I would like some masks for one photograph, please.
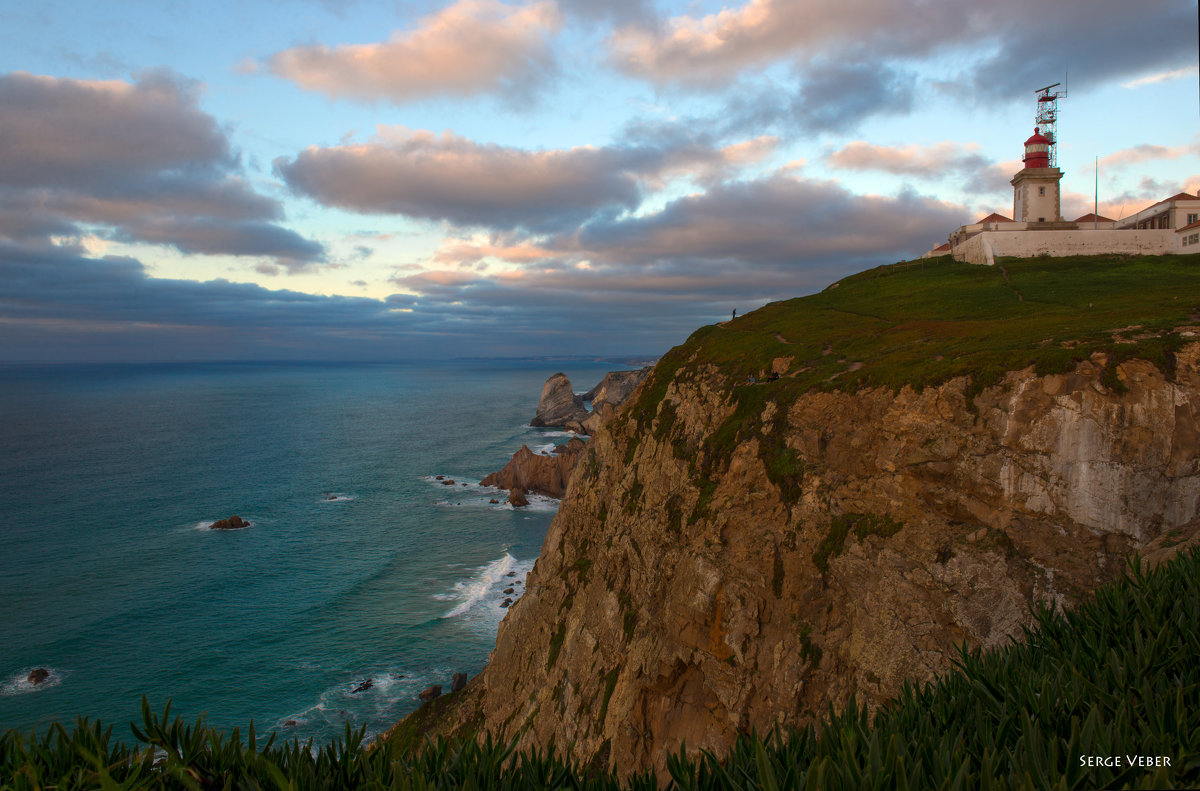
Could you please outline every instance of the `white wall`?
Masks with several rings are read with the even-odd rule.
[[[1020,257],[1085,255],[1090,254],[1132,254],[1151,255],[1177,252],[1181,251],[1181,241],[1173,230],[1082,230],[1042,231],[987,231],[979,233],[952,249],[952,255],[957,260],[980,265],[993,265],[995,257],[1008,256]]]

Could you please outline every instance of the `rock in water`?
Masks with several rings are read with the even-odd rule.
[[[583,398],[574,394],[570,381],[566,375],[560,372],[553,375],[544,384],[537,408],[535,417],[529,422],[532,427],[561,427],[570,421],[582,423],[588,416],[588,411],[583,405]]]
[[[217,530],[239,529],[247,527],[250,524],[238,516],[234,515],[227,518],[216,521],[209,528]]]
[[[358,685],[352,692],[351,694],[357,694],[368,690],[373,687],[373,680],[367,678],[367,680]]]
[[[586,446],[579,438],[573,438],[554,456],[535,454],[524,444],[503,469],[484,478],[480,485],[508,489],[518,488],[555,498],[562,498],[571,475]]]
[[[43,683],[49,679],[50,673],[48,669],[44,668],[37,668],[30,672],[27,677],[27,681],[32,685],[37,686]]]
[[[418,695],[419,699],[426,701],[430,701],[442,695],[442,689],[441,685],[432,685]]]
[[[453,675],[451,691],[456,692],[466,686],[467,680],[467,673],[456,673]]]
[[[513,507],[524,507],[529,505],[529,502],[526,496],[526,491],[520,487],[515,487],[510,491],[509,502]]]

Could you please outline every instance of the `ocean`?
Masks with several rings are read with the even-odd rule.
[[[172,700],[172,712],[228,730],[254,721],[257,729],[319,744],[343,733],[345,722],[377,734],[420,704],[416,694],[435,683],[448,691],[454,672],[479,673],[493,647],[507,587],[519,597],[558,503],[536,497],[529,508],[513,510],[502,493],[477,485],[524,443],[536,450],[566,441],[562,431],[529,428],[544,379],[562,369],[581,393],[619,363],[446,362],[399,364],[197,364],[0,366],[0,728],[43,729],[52,721],[71,722],[80,714],[113,725],[116,736],[127,738],[144,694],[157,711]],[[235,513],[252,523],[246,530],[213,531],[207,525]],[[48,668],[51,678],[36,687],[25,680],[32,668]]]

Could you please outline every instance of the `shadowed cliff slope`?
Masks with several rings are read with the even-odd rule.
[[[521,599],[509,610],[488,667],[430,724],[436,732],[477,728],[519,735],[523,745],[555,743],[578,758],[625,771],[662,766],[679,745],[722,751],[743,731],[810,722],[855,695],[870,708],[894,697],[906,679],[925,680],[950,669],[956,643],[996,647],[1021,632],[1033,601],[1069,606],[1118,572],[1126,552],[1166,555],[1194,541],[1200,517],[1200,255],[1143,259],[1007,261],[988,269],[939,261],[879,268],[841,281],[818,295],[771,305],[733,322],[703,328],[664,357],[611,423],[592,437]]]

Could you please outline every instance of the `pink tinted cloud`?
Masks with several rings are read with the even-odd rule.
[[[548,0],[522,5],[507,5],[496,0],[462,0],[422,19],[414,30],[396,31],[387,42],[336,46],[316,45],[287,49],[267,59],[270,71],[304,88],[331,96],[373,101],[384,100],[401,103],[439,95],[467,96],[490,92],[525,93],[554,69],[549,41],[561,27],[561,16],[555,4]]]
[[[608,40],[610,61],[627,74],[658,84],[704,88],[728,85],[745,72],[792,60],[805,73],[816,60],[861,64],[879,70],[895,59],[919,60],[953,50],[993,53],[967,74],[957,75],[976,93],[1011,94],[1066,62],[1093,82],[1158,68],[1174,68],[1194,51],[1194,39],[1187,36],[1195,14],[1177,0],[1141,0],[1137,15],[1129,16],[1126,0],[1089,0],[1084,14],[1080,3],[1046,3],[1041,0],[1011,0],[1006,4],[937,0],[745,0],[714,13],[687,14],[664,20],[632,23],[617,30]],[[1110,23],[1116,17],[1126,20],[1122,26]]]
[[[1157,160],[1171,160],[1180,158],[1184,156],[1200,154],[1200,143],[1176,146],[1165,146],[1145,143],[1118,151],[1100,158],[1100,165],[1102,169],[1115,168]]]
[[[0,181],[8,186],[48,186],[106,182],[131,172],[136,174],[193,165],[229,165],[233,162],[228,142],[212,117],[198,108],[199,84],[165,72],[146,73],[137,82],[78,80],[17,72],[0,77]]]
[[[849,143],[828,155],[827,160],[831,166],[843,169],[862,171],[878,171],[901,175],[911,175],[937,179],[949,169],[959,169],[965,163],[975,164],[985,161],[977,152],[978,145],[961,145],[948,140],[931,145],[885,146],[858,140]]]
[[[441,133],[382,126],[368,143],[308,148],[292,159],[280,158],[275,163],[276,170],[292,189],[327,205],[365,213],[383,213],[454,222],[461,225],[554,230],[584,222],[598,212],[632,210],[640,203],[644,188],[655,188],[673,177],[690,177],[703,182],[716,182],[738,169],[761,161],[773,152],[779,140],[768,135],[721,148],[689,140],[663,145],[583,146],[567,149],[531,150],[481,143],[447,132]]]
[[[51,236],[82,235],[82,224],[98,226],[87,231],[126,241],[171,245],[184,252],[224,255],[270,256],[293,271],[313,265],[324,258],[323,246],[277,224],[284,217],[281,202],[256,192],[240,174],[238,160],[217,121],[198,107],[201,85],[168,71],[142,73],[134,82],[78,80],[20,73],[0,75],[0,237],[45,244]]]
[[[831,166],[845,170],[882,172],[932,181],[951,179],[965,182],[965,188],[974,193],[992,193],[1005,191],[1013,174],[1022,167],[1018,161],[995,162],[979,153],[977,145],[944,141],[930,145],[887,146],[868,143],[860,140],[851,142],[826,156],[826,160]]]
[[[906,39],[905,47],[928,47],[940,40],[937,3],[884,0],[749,0],[740,6],[701,16],[677,16],[658,26],[634,24],[619,29],[609,39],[610,57],[622,71],[654,82],[705,85],[726,82],[744,69],[763,66],[807,49],[815,53],[834,49],[849,42],[864,42],[879,38]]]
[[[466,225],[510,226],[548,222],[566,216],[579,220],[608,205],[634,206],[639,196],[637,180],[614,152],[589,146],[562,150],[533,151],[476,142],[447,132],[437,136],[429,132],[381,127],[375,140],[365,144],[306,149],[293,160],[276,159],[276,170],[292,188],[324,204],[366,213],[385,213],[451,221]]]
[[[519,264],[535,263],[553,257],[555,252],[530,241],[494,239],[480,241],[450,238],[443,240],[433,255],[432,261],[439,264],[474,264],[486,258]]]

